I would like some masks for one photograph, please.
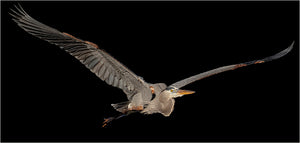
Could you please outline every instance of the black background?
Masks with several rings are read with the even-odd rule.
[[[195,94],[176,99],[175,109],[169,118],[159,114],[149,115],[136,114],[114,121],[112,125],[101,129],[103,118],[117,114],[109,104],[127,100],[125,94],[120,90],[110,86],[99,79],[74,58],[57,47],[28,34],[21,29],[13,22],[8,14],[8,9],[13,7],[16,2],[2,2],[2,43],[1,47],[2,73],[2,141],[298,141],[298,105],[299,101],[298,92],[298,64],[298,38],[299,15],[298,2],[19,2],[31,16],[45,24],[82,39],[94,42],[148,82],[152,83],[163,82],[168,85],[195,74],[221,66],[238,63],[261,58],[274,54],[286,48],[296,39],[295,48],[286,56],[278,60],[268,63],[251,66],[213,76],[191,84],[182,89],[195,90]]]

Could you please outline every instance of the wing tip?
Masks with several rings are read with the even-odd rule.
[[[289,47],[276,54],[273,56],[271,56],[270,60],[273,60],[278,59],[286,55],[287,54],[293,49],[295,41],[293,41]]]
[[[14,5],[14,8],[10,8],[8,13],[10,14],[8,15],[11,15],[13,20],[16,22],[18,22],[22,19],[26,17],[30,17],[25,11],[22,7],[20,3],[18,3]]]
[[[287,48],[273,55],[260,60],[256,60],[243,63],[244,64],[248,65],[247,66],[249,65],[263,63],[278,59],[286,55],[293,49],[295,41],[293,41],[291,45]]]
[[[291,45],[287,48],[287,53],[288,53],[293,49],[295,41],[293,41]]]
[[[10,8],[10,11],[8,12],[13,18],[13,20],[17,20],[21,19],[24,15],[20,10],[20,7],[19,9],[17,5],[14,5],[14,8]]]

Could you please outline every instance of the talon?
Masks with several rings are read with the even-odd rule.
[[[102,128],[106,126],[107,124],[108,123],[104,123],[102,126]]]
[[[104,122],[102,123],[106,123],[110,120],[108,119],[104,119]]]
[[[114,119],[114,117],[109,117],[111,118],[104,118],[104,120],[102,124],[103,124],[102,127],[104,127]]]

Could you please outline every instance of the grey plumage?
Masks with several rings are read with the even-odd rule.
[[[155,91],[155,95],[159,95],[150,102],[146,109],[143,110],[142,113],[147,114],[160,113],[164,115],[165,116],[170,116],[174,108],[175,102],[175,100],[164,91],[167,87],[167,85],[163,83],[156,83],[158,84],[153,84],[150,86],[154,87]]]
[[[30,34],[41,39],[58,46],[77,59],[99,78],[108,84],[121,89],[127,95],[128,101],[112,104],[112,107],[123,114],[127,114],[128,112],[135,111],[146,114],[160,113],[166,116],[170,116],[174,108],[175,100],[173,99],[188,94],[193,94],[193,91],[184,90],[178,89],[186,85],[201,79],[223,72],[254,64],[263,63],[277,59],[287,54],[293,48],[293,44],[286,49],[272,56],[258,60],[220,67],[206,72],[198,74],[174,83],[169,86],[163,83],[151,84],[146,82],[140,77],[135,74],[122,64],[110,55],[99,48],[96,44],[76,38],[68,33],[61,32],[42,23],[34,19],[23,10],[21,6],[16,6],[15,10],[11,9],[12,13],[13,19],[18,25],[20,27]],[[124,116],[124,115],[114,118],[110,118],[104,122],[105,124],[113,119],[117,119]]]
[[[140,80],[136,75],[122,64],[114,59],[112,56],[97,47],[86,42],[80,39],[73,37],[70,35],[59,31],[35,20],[24,11],[21,6],[17,7],[16,5],[16,11],[12,9],[13,20],[23,29],[30,34],[41,39],[49,42],[58,46],[76,58],[89,69],[94,73],[102,80],[108,84],[120,88],[127,94],[127,99],[131,100],[133,96],[141,90],[147,90],[148,86],[145,82]],[[144,96],[151,96],[151,94],[147,94],[149,95]]]
[[[213,75],[220,73],[225,71],[232,70],[242,67],[247,66],[254,64],[262,63],[274,60],[279,58],[285,55],[290,52],[293,47],[294,43],[294,41],[288,48],[272,56],[267,57],[260,60],[256,60],[243,63],[231,65],[221,67],[211,70],[210,70],[206,72],[195,75],[177,82],[170,85],[179,88],[184,87],[184,86],[196,81],[210,76]]]

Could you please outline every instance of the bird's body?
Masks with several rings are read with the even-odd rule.
[[[143,113],[147,114],[160,113],[165,116],[170,116],[170,115],[174,109],[175,101],[171,95],[170,97],[170,94],[168,90],[165,90],[167,86],[165,84],[161,84],[160,88],[161,87],[165,87],[164,88],[158,89],[156,96],[142,112]]]
[[[220,67],[206,72],[195,75],[177,82],[168,86],[163,83],[152,84],[145,81],[139,76],[135,74],[125,66],[100,48],[95,44],[91,42],[82,40],[65,32],[61,32],[57,30],[39,22],[31,17],[19,6],[16,10],[12,10],[13,20],[23,29],[30,34],[41,39],[58,46],[77,59],[89,69],[97,76],[108,84],[112,86],[120,88],[127,96],[128,101],[112,104],[113,108],[122,113],[119,117],[110,118],[105,120],[104,124],[114,119],[117,119],[133,112],[131,111],[147,114],[160,113],[165,116],[170,116],[174,108],[175,102],[174,98],[181,97],[181,96],[194,93],[193,91],[183,90],[179,89],[187,85],[201,79],[223,72],[254,64],[264,63],[281,57],[287,54],[292,49],[293,45],[282,51],[272,56],[258,60]]]

